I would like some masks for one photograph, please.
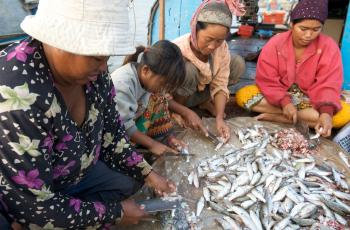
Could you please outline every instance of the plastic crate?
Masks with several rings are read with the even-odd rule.
[[[252,36],[254,29],[254,27],[253,26],[245,25],[241,25],[239,28],[238,33],[241,37],[245,37],[248,38]]]
[[[347,124],[347,125],[342,128],[334,138],[333,141],[337,143],[339,145],[345,150],[349,153],[350,153],[350,123]]]
[[[264,12],[263,15],[263,23],[270,24],[284,24],[284,22],[285,12],[274,12],[270,13]]]

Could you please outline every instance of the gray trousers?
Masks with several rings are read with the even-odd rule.
[[[106,164],[99,160],[97,163],[86,175],[78,184],[70,186],[63,191],[62,192],[71,196],[77,197],[83,200],[90,201],[101,201],[105,202],[118,201],[122,201],[126,199],[132,195],[136,192],[142,187],[143,183],[137,181],[133,178],[121,173],[115,171],[109,168]]]
[[[200,105],[206,101],[210,100],[210,94],[209,85],[206,85],[206,88],[202,91],[198,91],[198,86],[200,78],[201,77],[198,69],[190,62],[186,60],[186,77],[184,82],[182,86],[176,92],[177,95],[184,97],[188,97],[185,104],[188,107],[194,107]],[[246,68],[245,65],[245,60],[240,56],[235,54],[231,54],[230,69],[229,81],[228,86],[238,83],[240,77],[244,74]]]

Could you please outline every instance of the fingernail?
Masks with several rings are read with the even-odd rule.
[[[140,207],[140,209],[145,209],[145,205],[143,204],[141,204]]]

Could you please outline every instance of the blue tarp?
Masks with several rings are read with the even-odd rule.
[[[350,6],[349,8],[345,26],[344,31],[342,42],[342,55],[344,70],[344,89],[349,90],[350,90]]]
[[[0,45],[3,45],[19,39],[23,38],[24,32],[20,28],[20,24],[24,17],[32,13],[32,10],[26,10],[24,7],[23,1],[19,0],[0,0]]]

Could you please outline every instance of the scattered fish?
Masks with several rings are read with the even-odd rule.
[[[212,156],[201,160],[195,165],[194,170],[189,173],[188,182],[204,193],[197,202],[196,215],[200,219],[203,208],[206,204],[220,216],[215,218],[216,223],[223,229],[252,229],[256,230],[271,229],[276,230],[281,229],[318,229],[332,229],[330,223],[334,223],[342,229],[349,229],[350,207],[350,199],[349,186],[343,174],[332,167],[326,165],[318,166],[313,156],[314,150],[307,149],[307,143],[294,131],[288,129],[275,134],[267,131],[261,124],[246,128],[234,129],[241,144],[240,147],[229,150],[222,155],[217,152]],[[339,153],[345,164],[350,167],[347,155]],[[304,145],[298,147],[296,140]]]

